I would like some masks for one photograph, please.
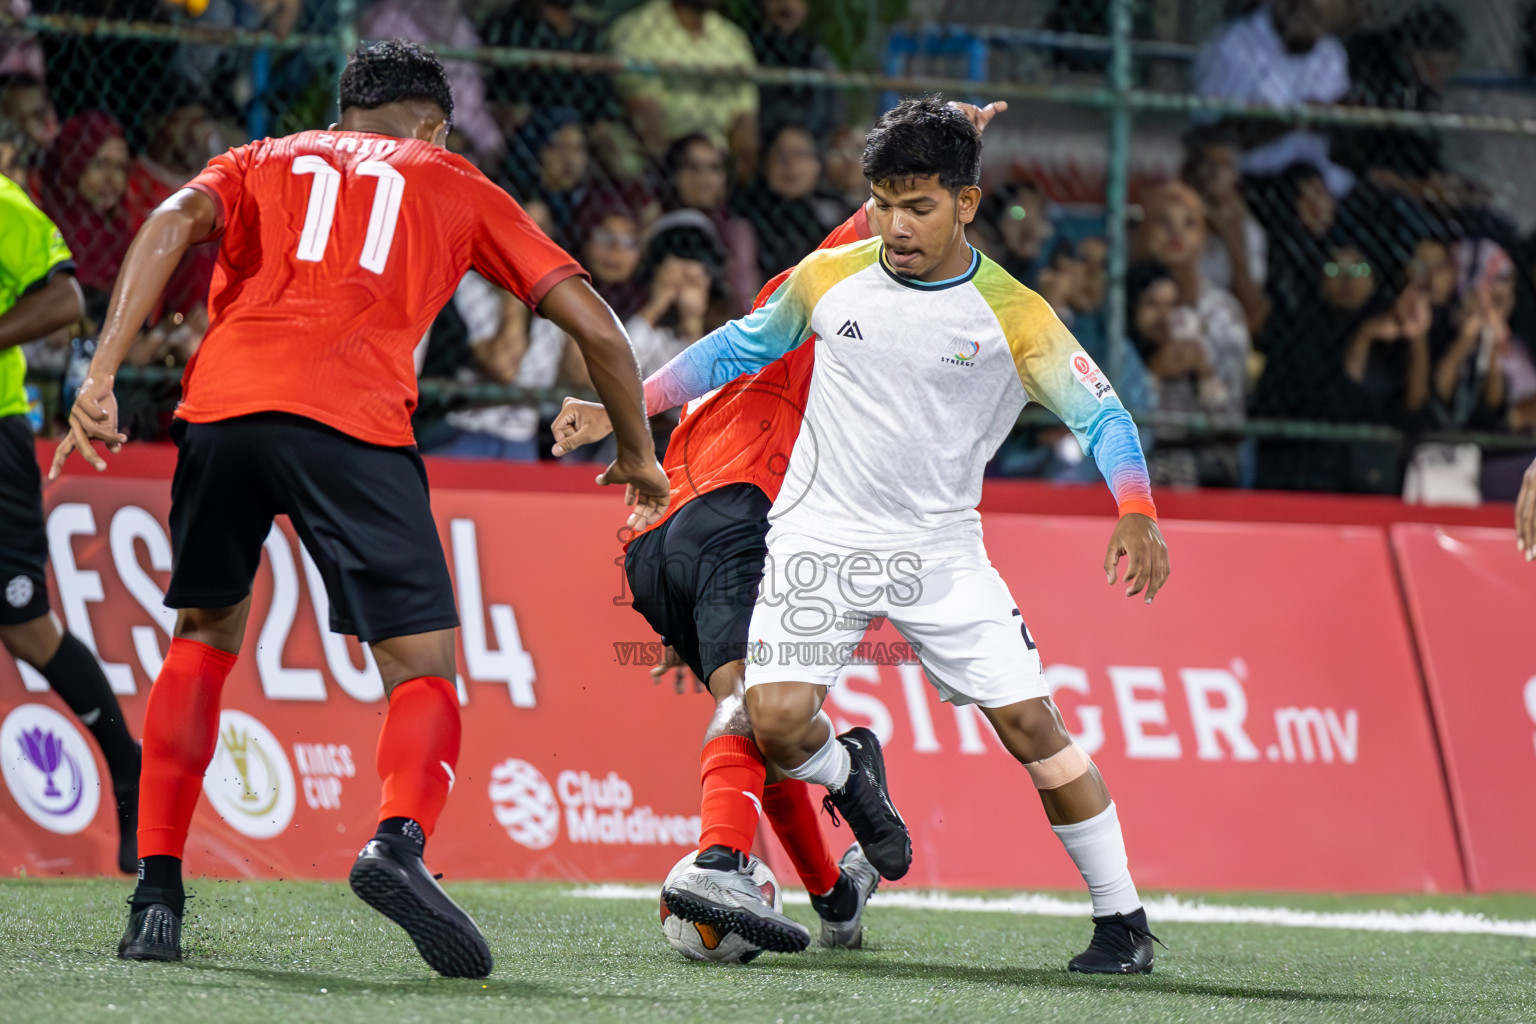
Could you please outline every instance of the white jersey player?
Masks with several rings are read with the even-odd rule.
[[[1151,601],[1169,571],[1135,427],[1104,376],[1042,300],[968,245],[964,231],[979,203],[980,135],[961,113],[932,98],[907,101],[880,118],[863,155],[881,237],[807,256],[766,307],[711,333],[647,381],[647,406],[653,413],[688,402],[739,375],[757,370],[813,336],[819,339],[803,424],[771,516],[768,562],[751,626],[752,648],[744,685],[755,736],[765,756],[794,777],[825,785],[875,867],[888,879],[902,876],[911,862],[911,839],[887,792],[878,741],[864,728],[836,737],[819,707],[873,617],[887,618],[916,651],[932,683],[951,702],[977,704],[1031,775],[1055,832],[1083,874],[1092,895],[1095,930],[1091,945],[1068,966],[1085,973],[1143,973],[1153,967],[1152,937],[1132,880],[1116,811],[1097,769],[1067,733],[1051,700],[1033,640],[1006,584],[989,562],[976,509],[984,468],[1028,400],[1038,401],[1059,415],[1098,462],[1119,503],[1120,518],[1105,558],[1106,578],[1115,583],[1121,556],[1128,557],[1127,594]]]

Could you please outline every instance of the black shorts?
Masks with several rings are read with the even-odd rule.
[[[174,566],[165,604],[174,608],[218,608],[236,605],[249,594],[274,516],[285,513],[319,569],[329,597],[331,629],[369,642],[458,626],[451,581],[430,506],[425,468],[415,448],[371,445],[304,417],[270,411],[208,423],[175,422],[171,433],[180,450],[172,485],[170,521]]]
[[[632,540],[624,561],[635,608],[704,682],[721,666],[745,658],[751,617],[762,578],[767,551],[768,513],[773,503],[761,489],[748,483],[731,484],[693,499],[660,526]]]
[[[25,415],[0,416],[0,589],[0,626],[20,625],[40,617],[49,611],[46,577],[47,546],[40,471],[37,460],[34,436]]]

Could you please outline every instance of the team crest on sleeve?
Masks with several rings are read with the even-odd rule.
[[[1114,394],[1114,390],[1104,374],[1086,353],[1080,351],[1071,356],[1071,364],[1074,375],[1081,385],[1097,400],[1101,402]]]

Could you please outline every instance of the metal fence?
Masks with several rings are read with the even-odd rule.
[[[867,193],[857,164],[864,126],[901,95],[925,92],[1013,106],[987,130],[986,194],[971,240],[1048,299],[1110,373],[1144,427],[1154,474],[1160,484],[1396,491],[1424,443],[1476,444],[1485,494],[1504,494],[1536,428],[1536,311],[1529,212],[1536,207],[1536,90],[1528,76],[1530,15],[1497,0],[1439,3],[1278,0],[1263,6],[1217,0],[924,0],[609,2],[199,0],[12,3],[0,31],[0,143],[12,138],[21,175],[70,237],[97,322],[127,239],[149,209],[223,146],[331,123],[336,72],[360,39],[405,35],[431,44],[450,64],[460,113],[452,144],[512,192],[585,264],[628,325],[646,370],[749,304],[759,284],[816,245]],[[468,437],[527,438],[555,395],[586,383],[558,330],[469,281],[435,326],[424,352],[422,444],[529,457],[539,445],[459,446]],[[183,266],[132,359],[129,404],[140,437],[163,430],[179,370],[200,337],[210,253]],[[1051,419],[1029,410],[993,465],[998,474],[1091,479],[1093,468]],[[91,324],[29,348],[46,431],[90,342]],[[1465,450],[1433,449],[1416,460],[1469,471]]]

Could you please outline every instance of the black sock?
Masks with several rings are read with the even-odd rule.
[[[138,877],[139,881],[131,902],[131,912],[135,913],[153,904],[169,905],[179,918],[183,914],[185,898],[181,874],[181,859],[167,855],[153,855],[139,859]]]
[[[121,709],[96,658],[80,640],[66,631],[55,655],[47,665],[38,667],[40,672],[56,692],[94,735],[106,761],[116,790],[137,786],[141,757],[139,748],[128,732]]]
[[[824,919],[836,922],[842,922],[850,920],[858,910],[858,892],[853,882],[846,873],[840,873],[838,881],[830,892],[821,896],[812,894],[810,898],[814,909]]]
[[[414,819],[407,817],[391,817],[380,822],[376,831],[376,837],[387,839],[394,843],[405,846],[419,858],[424,854],[425,835],[422,826]]]
[[[703,869],[729,871],[741,869],[745,860],[744,854],[723,845],[714,845],[699,854],[695,860],[695,866]]]

